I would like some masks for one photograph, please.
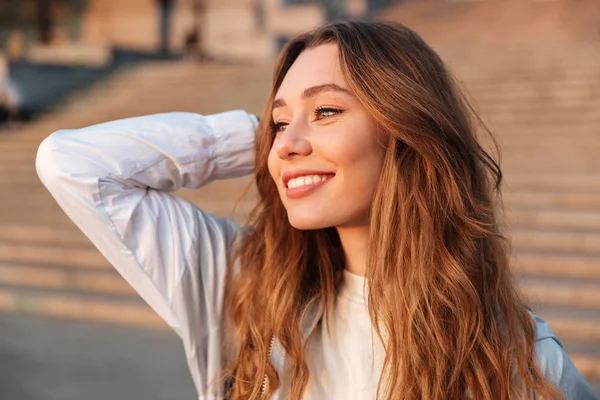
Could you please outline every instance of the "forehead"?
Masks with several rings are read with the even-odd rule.
[[[299,95],[305,89],[314,86],[321,85],[327,83],[334,83],[342,87],[346,88],[347,86],[341,70],[339,61],[337,44],[325,44],[314,48],[308,49],[302,52],[294,62],[286,74],[276,95],[276,98],[282,98]]]

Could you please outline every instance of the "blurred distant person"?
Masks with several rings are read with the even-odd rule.
[[[42,142],[37,155],[37,173],[60,206],[134,288],[182,338],[189,366],[201,399],[486,399],[591,399],[596,398],[544,320],[532,314],[519,297],[510,275],[507,241],[500,231],[495,200],[502,178],[500,167],[476,140],[475,117],[441,59],[416,33],[397,23],[353,21],[330,24],[294,38],[280,54],[268,103],[260,119],[241,110],[206,116],[190,113],[167,113],[115,121],[76,130],[60,130]],[[182,188],[199,188],[214,180],[238,177],[253,172],[260,200],[246,227],[240,228],[234,221],[217,217],[170,193]]]
[[[11,80],[9,75],[7,62],[0,59],[0,124],[3,123],[18,120],[19,116],[20,96],[17,89]]]
[[[185,53],[187,57],[196,58],[198,55],[199,36],[197,30],[193,29],[194,30],[189,31],[185,38],[184,45]]]
[[[160,16],[160,52],[163,54],[169,54],[170,32],[170,23],[172,11],[175,4],[175,0],[156,0],[158,4],[159,8]]]
[[[184,53],[186,58],[191,59],[202,62],[206,62],[212,60],[203,50],[201,46],[200,33],[194,29],[188,33],[185,38],[184,45]]]
[[[48,45],[51,43],[53,36],[53,17],[52,10],[53,12],[52,4],[52,0],[35,0],[36,10],[36,25],[38,37],[39,42]]]

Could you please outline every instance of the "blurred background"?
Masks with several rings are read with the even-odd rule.
[[[0,400],[184,399],[196,398],[179,340],[138,297],[64,215],[39,182],[33,168],[36,149],[42,139],[59,128],[77,128],[109,120],[159,112],[188,111],[206,114],[240,108],[260,114],[269,90],[273,60],[285,42],[294,35],[334,19],[365,16],[400,21],[416,30],[444,57],[501,145],[506,230],[513,242],[512,264],[521,289],[533,310],[548,321],[581,372],[600,394],[600,2],[596,0],[482,0],[478,1],[302,0],[0,0]],[[250,194],[233,207],[250,182],[249,178],[215,183],[198,191],[177,193],[209,211],[243,221],[253,201]]]

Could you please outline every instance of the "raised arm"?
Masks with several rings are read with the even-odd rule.
[[[39,177],[64,211],[139,294],[182,338],[198,391],[206,389],[206,380],[219,372],[220,345],[218,331],[221,321],[224,277],[232,243],[239,229],[233,221],[216,217],[200,210],[189,202],[167,193],[182,188],[198,188],[216,179],[230,178],[249,174],[253,169],[254,132],[257,124],[256,117],[240,110],[205,117],[190,113],[168,113],[114,121],[76,130],[59,130],[44,140],[38,150],[36,166]]]

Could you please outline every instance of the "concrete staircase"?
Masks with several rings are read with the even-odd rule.
[[[504,191],[506,229],[514,244],[513,266],[519,284],[533,310],[548,321],[581,371],[590,379],[600,380],[600,163],[597,156],[600,146],[600,64],[597,59],[583,57],[583,44],[555,50],[544,59],[544,51],[531,52],[519,47],[480,51],[476,60],[442,45],[438,49],[449,61],[500,143],[503,153],[502,166],[506,176]],[[35,152],[40,141],[55,129],[80,127],[108,120],[158,112],[187,111],[210,113],[239,108],[258,113],[262,109],[270,83],[270,66],[197,65],[184,63],[150,65],[120,75],[106,84],[99,84],[87,95],[75,97],[53,114],[0,135],[0,311],[32,313],[102,322],[164,327],[162,323],[68,220],[38,181],[34,171]],[[252,193],[235,213],[232,206],[249,184],[248,178],[215,183],[198,191],[183,191],[179,194],[205,209],[222,216],[229,215],[241,222],[252,200]]]
[[[63,317],[105,322],[164,327],[164,325],[146,305],[140,301],[132,290],[82,234],[78,232],[38,181],[34,168],[35,152],[41,140],[56,129],[80,127],[108,120],[158,112],[187,111],[210,113],[239,108],[259,113],[265,101],[270,80],[270,66],[238,67],[212,65],[199,67],[194,64],[156,64],[123,74],[107,84],[98,84],[89,94],[73,99],[56,112],[33,123],[0,132],[0,282],[0,310],[27,312]],[[241,206],[236,214],[231,213],[233,203],[248,185],[249,180],[240,179],[216,183],[197,192],[183,191],[179,194],[218,214],[232,216],[242,222],[243,212],[248,207]]]

